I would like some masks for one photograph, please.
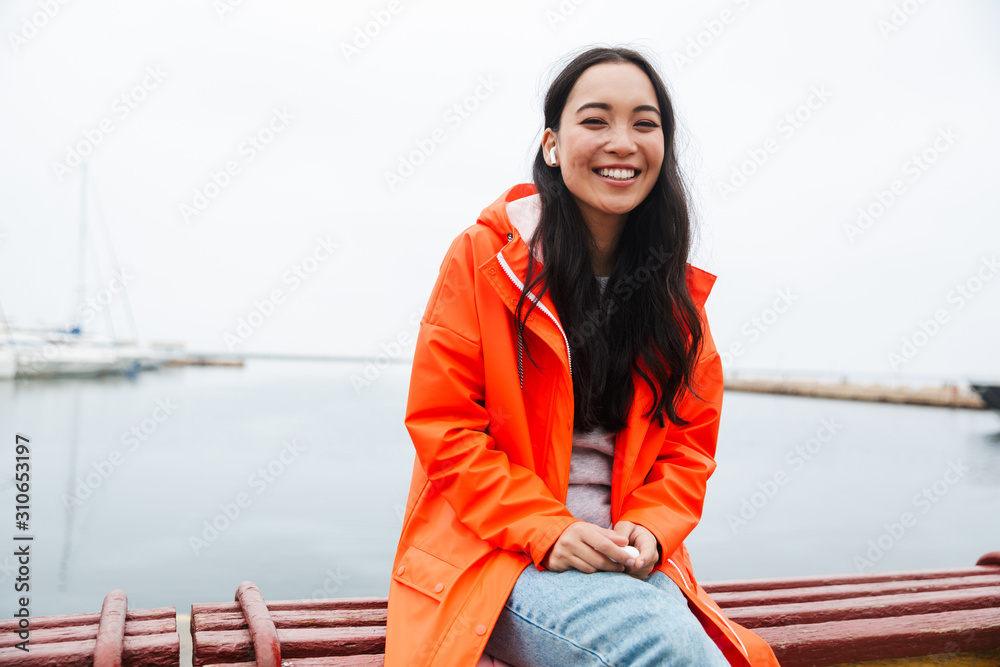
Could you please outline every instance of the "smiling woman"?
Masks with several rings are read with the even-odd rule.
[[[544,101],[544,133],[533,165],[533,182],[509,188],[451,243],[422,318],[413,361],[405,422],[416,452],[405,517],[390,580],[384,665],[473,667],[478,664],[549,665],[777,665],[772,650],[760,637],[728,619],[697,582],[683,541],[699,522],[708,478],[713,474],[722,396],[722,367],[703,309],[716,277],[687,263],[691,229],[674,147],[674,116],[664,83],[645,57],[628,48],[594,48],[578,54],[554,79]]]

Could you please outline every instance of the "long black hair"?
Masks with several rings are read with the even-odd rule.
[[[541,197],[541,219],[531,239],[525,285],[515,311],[517,331],[523,338],[525,322],[535,303],[527,301],[527,292],[542,283],[538,298],[548,289],[571,347],[574,402],[574,429],[587,431],[599,427],[615,432],[624,427],[634,394],[632,369],[650,386],[654,404],[644,416],[664,426],[664,414],[675,424],[687,424],[677,411],[686,389],[694,392],[692,378],[703,337],[702,325],[687,285],[686,267],[691,241],[686,189],[681,176],[674,147],[675,127],[673,108],[663,81],[649,61],[637,51],[622,47],[594,47],[579,54],[554,78],[544,99],[544,126],[558,132],[561,115],[574,84],[588,67],[603,63],[633,63],[646,74],[655,90],[663,127],[664,156],[659,175],[649,195],[629,213],[615,253],[613,269],[602,295],[591,262],[592,235],[558,168],[547,165],[540,145],[533,164],[533,181]],[[533,251],[540,242],[544,251],[544,265],[540,272]]]

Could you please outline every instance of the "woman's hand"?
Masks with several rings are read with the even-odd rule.
[[[660,558],[660,547],[655,537],[649,530],[642,526],[628,521],[619,521],[614,527],[615,533],[626,538],[629,544],[638,549],[640,553],[638,559],[634,560],[634,565],[630,566],[626,563],[625,573],[639,579],[645,579],[651,572]]]
[[[599,571],[624,572],[630,564],[635,566],[635,562],[622,547],[628,544],[629,538],[624,534],[581,520],[569,525],[562,533],[540,563],[543,568],[557,572],[576,569],[589,574]]]

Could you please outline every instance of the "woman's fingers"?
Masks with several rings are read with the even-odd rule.
[[[636,524],[631,531],[634,538],[634,545],[640,552],[640,558],[636,565],[628,574],[638,578],[643,579],[649,575],[658,559],[659,555],[658,550],[658,545],[655,536],[647,529]]]
[[[637,533],[636,529],[641,527],[629,521],[620,521],[612,528],[615,534],[624,538],[624,542],[622,546],[627,545],[632,545],[640,551],[639,557],[632,554],[628,554],[623,561],[627,563],[629,567],[634,567],[641,566],[644,562],[648,562],[648,558],[642,551],[638,544],[633,541],[637,538]]]
[[[624,571],[624,558],[620,564],[612,556],[620,556],[618,541],[627,545],[627,539],[609,530],[585,521],[579,521],[568,526],[559,537],[553,547],[547,563],[543,561],[543,567],[555,571],[562,571],[572,568],[588,573],[593,573],[599,570],[620,572]]]
[[[573,560],[574,568],[588,574],[592,574],[596,572],[598,568],[588,562],[584,558],[574,555]]]
[[[619,571],[635,565],[637,559],[634,554],[629,552],[625,546],[618,545],[612,542],[608,542],[602,548],[598,549],[599,552],[614,563],[620,565]]]
[[[589,523],[587,528],[580,531],[582,551],[577,552],[580,557],[599,570],[621,572],[625,570],[625,564],[628,556],[622,552],[622,547],[627,543],[627,539],[611,531]]]
[[[644,526],[627,521],[619,521],[614,527],[614,532],[620,535],[625,535],[629,543],[639,551],[639,556],[626,560],[626,572],[632,576],[644,579],[652,570],[659,558],[658,544],[654,535]]]
[[[606,569],[614,566],[611,562],[598,551],[594,548],[593,543],[595,542],[594,537],[589,531],[581,531],[578,541],[573,544],[573,553],[578,562],[584,562],[587,567],[593,569],[586,569],[582,567],[577,567],[577,569],[590,573],[599,569]]]
[[[641,558],[648,563],[655,563],[658,558],[657,542],[652,533],[645,529],[637,535],[635,542],[635,546],[639,549]]]
[[[601,529],[601,532],[595,536],[595,540],[590,543],[593,548],[614,563],[620,564],[626,566],[622,568],[616,568],[620,571],[628,566],[630,560],[634,562],[634,556],[624,549],[628,544],[628,538],[618,532],[606,529]]]
[[[587,544],[595,553],[601,564],[600,569],[611,571],[623,571],[630,556],[622,548],[628,544],[627,538],[609,529],[593,526],[595,530],[585,534],[584,538]]]

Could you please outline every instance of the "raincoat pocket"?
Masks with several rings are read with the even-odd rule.
[[[406,551],[392,576],[393,580],[415,589],[438,601],[442,601],[457,577],[461,573],[461,569],[415,546],[411,545]]]

